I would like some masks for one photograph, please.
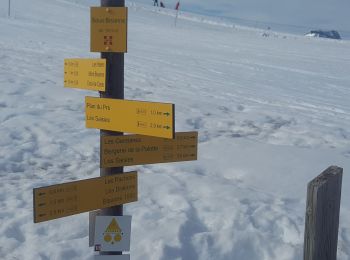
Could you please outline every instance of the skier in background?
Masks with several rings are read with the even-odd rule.
[[[161,0],[160,2],[160,7],[165,8],[165,6],[163,2]]]
[[[154,0],[154,6],[160,6],[158,4],[158,0]]]
[[[178,1],[175,7],[175,10],[179,11],[180,3],[180,1]]]
[[[175,26],[176,28],[178,16],[180,4],[180,1],[178,1],[175,7],[176,13],[175,22]]]

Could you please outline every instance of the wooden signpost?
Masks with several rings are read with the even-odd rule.
[[[197,154],[198,132],[183,132],[175,134],[175,139],[170,139],[153,137],[141,135],[109,136],[104,136],[101,141],[101,160],[100,164],[102,168],[109,167],[129,166],[133,165],[161,163],[197,160]]]
[[[126,100],[101,98],[90,97],[86,97],[85,101],[86,113],[86,127],[115,131],[119,131],[146,135],[167,138],[174,138],[174,104],[164,103],[146,102]]]
[[[94,239],[90,238],[90,246],[93,240],[98,243],[101,251],[99,255],[95,255],[95,259],[104,260],[115,259],[126,260],[130,259],[130,255],[125,255],[120,251],[129,250],[131,217],[124,226],[123,217],[118,219],[114,216],[123,216],[123,204],[136,201],[138,197],[137,172],[123,173],[123,166],[196,160],[197,154],[198,132],[175,133],[175,104],[166,103],[124,100],[124,54],[127,50],[127,23],[128,11],[123,0],[101,0],[101,7],[91,7],[91,43],[90,48],[92,52],[101,52],[101,59],[65,59],[64,64],[64,87],[94,90],[100,92],[100,97],[86,97],[85,101],[86,115],[86,127],[100,129],[101,152],[100,157],[100,177],[33,189],[34,222],[37,223],[99,209],[91,214],[90,233],[94,235]],[[133,133],[124,137],[123,132]],[[117,246],[112,243],[124,241]],[[124,234],[125,229],[128,233]]]
[[[83,89],[101,91],[105,91],[106,85],[106,59],[64,59],[64,86],[66,87]]]
[[[119,52],[123,53],[127,52],[127,7],[91,7],[91,52]]]
[[[137,201],[138,194],[137,175],[136,171],[119,175],[107,176],[84,180],[38,188],[34,188],[34,222],[36,223],[59,218],[103,208],[122,204]]]

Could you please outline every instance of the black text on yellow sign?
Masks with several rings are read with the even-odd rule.
[[[101,91],[105,91],[106,73],[106,59],[64,59],[64,86],[67,87],[83,89]]]
[[[170,139],[146,136],[142,135],[107,136],[103,136],[101,139],[101,163],[100,161],[101,168],[116,167],[146,164],[188,161],[197,160],[198,132],[180,132],[175,134],[175,139]]]
[[[35,223],[46,221],[98,209],[110,207],[136,201],[138,196],[137,172],[130,172],[128,173],[124,173],[84,180],[38,188],[33,189],[34,219]]]
[[[127,7],[91,7],[91,52],[116,52],[123,53],[127,52]]]
[[[169,138],[173,139],[175,134],[175,125],[174,104],[166,103],[135,101],[103,98],[89,97],[85,97],[86,117],[86,127],[114,131],[125,132],[150,136]]]

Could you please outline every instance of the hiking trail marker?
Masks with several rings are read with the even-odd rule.
[[[130,251],[130,244],[131,222],[131,216],[96,216],[95,223],[94,238],[94,242],[95,248],[99,248],[99,251],[106,252],[104,251],[111,252],[126,251]]]
[[[175,135],[174,130],[174,122],[175,118],[174,111],[175,104],[125,100],[104,98],[86,97],[85,99],[86,115],[86,127],[107,130],[132,133],[160,137],[173,139]]]
[[[103,136],[101,140],[101,149],[100,164],[101,168],[127,166],[145,164],[163,163],[185,161],[197,160],[197,154],[198,132],[181,132],[179,133],[175,133],[175,139],[170,139],[153,137],[141,135],[108,136]]]
[[[91,7],[90,11],[91,15],[91,35],[91,47],[90,45],[91,52],[116,52],[123,53],[127,52],[127,15],[128,11],[126,7]]]
[[[33,189],[34,198],[33,202],[34,206],[34,223],[36,223],[68,216],[102,208],[105,208],[126,203],[137,201],[138,195],[137,172],[128,172],[130,173],[119,174],[94,178],[61,184],[38,188]]]
[[[101,91],[105,91],[106,85],[106,59],[64,59],[64,86],[66,87],[83,89]]]

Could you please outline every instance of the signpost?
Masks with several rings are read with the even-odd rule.
[[[96,216],[95,223],[94,237],[94,241],[95,247],[99,248],[99,251],[115,252],[118,251],[130,251],[130,244],[131,222],[131,216]]]
[[[131,172],[118,175],[107,176],[84,180],[49,186],[47,187],[36,188],[33,190],[34,198],[34,222],[36,223],[59,218],[89,211],[113,206],[131,202],[137,201],[138,192],[137,191],[137,172]]]
[[[34,222],[37,223],[94,210],[101,209],[90,213],[90,222],[89,227],[90,235],[89,246],[95,244],[95,248],[101,252],[95,256],[95,260],[130,260],[130,255],[122,255],[123,250],[130,251],[130,243],[131,216],[123,216],[123,204],[136,201],[138,196],[137,172],[123,173],[123,166],[158,163],[197,160],[197,152],[198,132],[191,132],[175,133],[175,104],[124,100],[124,54],[127,50],[127,23],[128,11],[125,7],[125,0],[101,0],[101,7],[91,7],[91,44],[90,48],[92,52],[101,52],[101,59],[66,59],[64,63],[64,86],[99,91],[100,97],[86,97],[85,101],[86,113],[86,127],[101,129],[100,134],[101,151],[100,156],[100,177],[33,189]],[[134,133],[123,137],[123,132]],[[10,0],[9,1],[9,16],[10,14]]]
[[[100,164],[102,168],[109,167],[127,166],[143,164],[161,163],[172,162],[197,160],[197,154],[198,132],[183,132],[175,134],[175,139],[158,138],[154,137],[139,135],[111,136],[103,136],[101,140],[101,151]]]
[[[64,86],[66,87],[84,89],[100,91],[105,91],[106,83],[106,59],[64,59]]]
[[[167,138],[174,138],[174,104],[166,103],[145,102],[125,100],[101,98],[90,97],[86,97],[85,101],[86,113],[86,128],[93,128],[116,131],[120,131],[146,135]]]
[[[119,52],[123,53],[127,52],[127,7],[91,7],[91,52]]]

